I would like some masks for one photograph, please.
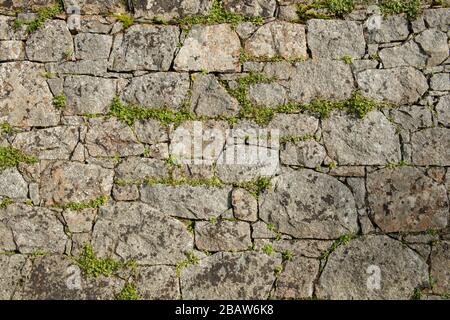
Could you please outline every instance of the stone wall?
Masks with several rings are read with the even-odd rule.
[[[361,0],[348,10],[330,5],[353,1],[330,1],[322,7],[309,0],[260,0],[215,2],[211,0],[103,1],[64,1],[64,11],[57,1],[0,1],[0,142],[0,299],[181,299],[373,299],[448,298],[450,290],[450,238],[449,215],[450,171],[450,78],[449,40],[450,10],[446,1],[423,1],[420,13],[406,6],[403,13],[392,14],[386,1],[376,8]],[[246,158],[230,163],[222,160],[235,153]],[[200,141],[185,138],[199,133]]]

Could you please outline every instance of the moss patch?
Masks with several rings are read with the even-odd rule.
[[[395,14],[406,13],[409,19],[413,19],[418,16],[421,12],[421,7],[422,5],[421,0],[383,0],[380,4],[380,8],[383,14],[387,15],[391,14]]]
[[[142,299],[138,293],[138,292],[134,284],[130,284],[130,283],[125,285],[121,292],[115,295],[115,300],[140,300]]]
[[[6,198],[0,201],[0,209],[4,209],[6,208],[10,205],[14,203],[14,201],[13,200],[9,198]]]
[[[34,164],[38,162],[38,161],[35,157],[24,154],[23,152],[17,149],[10,147],[0,147],[0,172],[7,168],[12,167],[16,167],[19,163]]]
[[[324,252],[321,258],[324,259],[328,259],[328,258],[332,252],[334,252],[339,246],[343,245],[347,245],[352,240],[356,238],[357,237],[353,234],[347,234],[343,235],[336,240],[329,249]]]
[[[57,204],[53,206],[53,207],[61,209],[68,209],[72,210],[79,211],[86,209],[92,208],[96,209],[107,204],[109,200],[109,196],[101,196],[97,198],[97,199],[86,202],[82,202],[65,204]]]
[[[176,268],[176,273],[177,277],[180,277],[181,275],[182,270],[190,266],[198,264],[200,260],[193,252],[189,252],[186,254],[187,258],[187,259],[177,263]]]
[[[271,179],[267,177],[260,177],[255,180],[247,182],[235,183],[233,185],[234,187],[239,188],[245,189],[255,197],[258,198],[260,194],[267,190],[271,188]]]
[[[54,97],[52,102],[54,107],[57,109],[64,109],[67,105],[67,97],[63,94],[62,94]]]
[[[27,30],[26,28],[27,33],[31,33],[43,27],[46,21],[54,19],[58,15],[64,13],[64,8],[62,3],[58,3],[58,4],[52,7],[48,8],[43,8],[37,12],[38,17],[34,20],[30,22],[26,22],[16,19],[14,23],[14,28],[19,29],[23,24],[27,25]]]
[[[118,21],[122,22],[123,27],[124,29],[128,29],[130,27],[134,24],[134,18],[128,15],[123,14],[121,15],[117,15],[116,18]]]

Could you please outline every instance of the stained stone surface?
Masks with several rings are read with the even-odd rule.
[[[377,1],[355,0],[356,9],[347,15],[299,21],[298,5],[312,5],[314,0],[130,0],[63,0],[64,12],[41,23],[33,22],[40,10],[60,3],[55,0],[0,0],[0,299],[116,299],[133,288],[142,299],[409,299],[421,292],[423,300],[445,299],[449,294],[450,188],[450,72],[449,43],[450,9],[425,0],[418,16],[412,19],[406,13],[380,14]],[[94,277],[77,263],[82,255],[90,258],[90,265],[105,274]],[[352,98],[359,95],[375,101],[371,104]],[[319,15],[331,13],[326,9],[314,9]]]
[[[428,280],[428,273],[427,266],[424,260],[412,250],[405,246],[398,241],[382,235],[374,236],[365,236],[352,241],[347,245],[343,245],[337,248],[328,260],[327,264],[319,279],[317,290],[317,297],[329,299],[410,299],[417,288],[427,284]]]

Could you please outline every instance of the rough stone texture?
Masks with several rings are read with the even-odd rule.
[[[275,279],[274,270],[276,266],[280,265],[282,259],[278,256],[269,256],[261,253],[251,252],[246,252],[242,253],[218,253],[201,260],[200,264],[184,269],[181,276],[181,285],[184,299],[195,299],[201,300],[210,299],[214,300],[225,299],[267,299],[273,283]]]
[[[317,293],[318,298],[334,299],[411,299],[415,289],[428,284],[428,272],[426,263],[412,250],[404,246],[400,242],[383,235],[374,235],[359,238],[339,247],[332,253],[318,282]],[[377,284],[374,272],[380,271],[379,290]]]
[[[259,212],[261,219],[267,223],[273,223],[279,231],[300,238],[314,238],[331,239],[336,238],[345,233],[357,231],[357,214],[353,196],[348,188],[336,179],[320,173],[305,169],[297,171],[286,169],[282,175],[273,179],[273,190],[265,193],[260,197]]]
[[[239,71],[239,59],[241,46],[238,35],[233,31],[229,25],[223,24],[218,25],[202,26],[196,25],[192,28],[183,44],[182,48],[175,58],[174,65],[175,69],[179,71],[199,71],[206,70],[210,72],[228,72]]]
[[[450,126],[450,95],[446,95],[446,96],[440,98],[439,102],[436,106],[437,116],[439,120],[440,123],[446,126]]]
[[[195,227],[196,243],[197,248],[203,251],[210,251],[214,252],[219,251],[243,251],[248,249],[252,244],[250,236],[250,224],[243,222],[233,222],[220,220],[216,223],[206,222],[198,222]]]
[[[0,300],[9,300],[12,298],[15,291],[20,285],[20,282],[23,276],[22,270],[27,260],[27,256],[21,255],[16,254],[14,255],[0,255],[0,267],[2,271],[0,277]]]
[[[94,200],[100,196],[109,195],[111,191],[113,179],[113,174],[112,170],[105,169],[97,165],[91,164],[82,164],[74,162],[58,161],[50,163],[43,171],[40,186],[40,195],[44,205],[65,204],[75,202],[81,202]]]
[[[148,300],[175,300],[180,299],[179,282],[176,276],[176,272],[174,267],[164,266],[151,266],[149,267],[144,267],[139,269],[139,276],[136,280],[136,289],[142,298]]]
[[[110,52],[112,44],[112,37],[107,35],[96,34],[86,33],[81,33],[74,36],[75,50],[75,59],[86,59],[91,60],[104,59],[108,59]]]
[[[178,187],[162,185],[148,185],[141,188],[141,200],[149,204],[156,209],[167,215],[180,217],[190,219],[207,219],[219,216],[229,209],[228,197],[229,199],[230,188],[221,188],[182,186]]]
[[[306,141],[293,144],[294,143],[288,143],[285,148],[285,149],[281,151],[280,158],[282,164],[289,165],[294,165],[303,166],[309,168],[314,168],[321,165],[327,154],[325,149],[322,145],[312,139],[311,141]]]
[[[395,128],[380,111],[372,111],[362,119],[344,114],[336,114],[327,119],[323,123],[323,137],[326,148],[330,157],[336,160],[339,165],[380,165],[388,163],[396,163],[400,161],[400,141]]]
[[[11,40],[12,41],[0,41],[0,61],[4,61],[23,60],[25,56],[25,48],[23,43],[24,42]]]
[[[234,217],[237,219],[245,221],[258,221],[258,203],[256,198],[249,192],[244,189],[240,188],[235,188],[232,193],[232,202]]]
[[[164,19],[170,19],[189,16],[202,15],[206,15],[211,11],[213,0],[139,0],[134,2],[135,15],[138,17],[152,18],[157,17]]]
[[[302,25],[284,22],[275,21],[264,25],[257,30],[245,43],[245,50],[250,56],[258,58],[268,58],[281,57],[287,59],[306,59],[308,56],[306,42],[305,27]]]
[[[142,158],[134,157],[129,157],[124,160],[120,162],[116,169],[116,178],[128,181],[144,180],[146,179],[169,178],[169,169],[165,162],[155,159]]]
[[[81,14],[97,14],[120,13],[126,13],[126,2],[119,0],[63,0],[64,2],[65,8],[70,8],[71,6],[75,6],[81,9]]]
[[[93,244],[94,248],[99,255],[104,257],[108,256],[112,257],[116,255],[125,260],[133,260],[141,264],[155,265],[158,264],[175,264],[185,258],[185,253],[189,252],[193,247],[193,237],[187,230],[184,224],[178,220],[156,210],[149,205],[137,202],[133,203],[123,202],[119,202],[109,206],[101,208],[93,232]]]
[[[29,254],[39,250],[51,253],[57,253],[61,254],[65,252],[65,247],[68,237],[64,232],[63,225],[58,219],[57,212],[44,208],[34,207],[22,204],[13,204],[4,209],[0,209],[0,220],[8,226],[12,232],[17,249],[20,253]]]
[[[421,165],[431,165],[446,166],[450,165],[450,129],[442,128],[431,128],[429,129],[425,129],[412,134],[411,140],[412,146],[412,159],[414,164]]]
[[[307,22],[308,34],[308,44],[314,58],[323,58],[338,59],[347,56],[354,58],[361,58],[365,53],[365,43],[362,26],[354,22],[349,21],[312,19]]]
[[[376,28],[370,31],[370,39],[375,42],[385,42],[402,41],[407,39],[409,35],[409,29],[407,17],[404,15],[391,15],[383,18],[380,28]]]
[[[449,55],[449,50],[447,36],[444,32],[439,31],[435,29],[427,29],[417,36],[415,40],[420,46],[423,51],[428,55],[428,58],[426,66],[430,67],[438,65],[444,61]]]
[[[241,14],[246,16],[261,17],[274,17],[275,11],[277,4],[276,0],[252,0],[248,1],[230,0],[224,0],[224,8],[228,11]]]
[[[186,99],[189,88],[189,74],[169,72],[171,73],[154,73],[134,78],[125,89],[122,95],[123,100],[128,103],[153,108],[163,108],[165,107],[175,109],[181,108]]]
[[[385,232],[414,232],[425,231],[431,229],[441,229],[446,227],[448,217],[449,205],[445,188],[423,174],[419,169],[407,167],[393,169],[383,169],[369,174],[367,180],[367,185],[369,204],[372,210],[374,220],[379,227]]]
[[[430,275],[436,282],[433,288],[433,292],[440,294],[447,294],[450,290],[450,242],[446,241],[441,241],[437,245],[433,245],[431,256],[431,271]]]
[[[16,168],[10,168],[0,172],[0,196],[15,199],[26,199],[28,194],[28,185]]]
[[[433,90],[450,91],[450,77],[449,73],[437,73],[432,76],[431,81],[430,88]]]
[[[402,67],[398,68],[383,70],[366,70],[357,74],[357,81],[364,95],[374,99],[399,104],[410,104],[416,102],[425,93],[428,88],[427,80],[422,73],[417,70],[410,67]],[[408,79],[408,81],[404,81],[403,79]]]
[[[53,20],[45,23],[44,27],[34,32],[28,39],[26,43],[26,53],[29,60],[32,61],[44,62],[59,61],[66,59],[68,55],[74,52],[73,40],[65,22],[60,20]]]
[[[115,37],[110,59],[111,69],[115,71],[128,71],[139,70],[162,71],[167,71],[171,65],[176,48],[179,41],[179,31],[177,27],[172,26],[133,25],[125,33],[116,35]]]
[[[14,126],[35,126],[44,127],[57,125],[59,118],[59,113],[52,107],[52,96],[45,79],[41,76],[45,71],[41,65],[29,62],[12,62],[10,63],[4,63],[0,64],[0,118]]]

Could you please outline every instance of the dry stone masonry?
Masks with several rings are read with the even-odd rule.
[[[0,299],[450,299],[450,10],[448,1],[388,0],[371,1],[347,0],[132,0],[66,0],[62,1],[0,0]]]

